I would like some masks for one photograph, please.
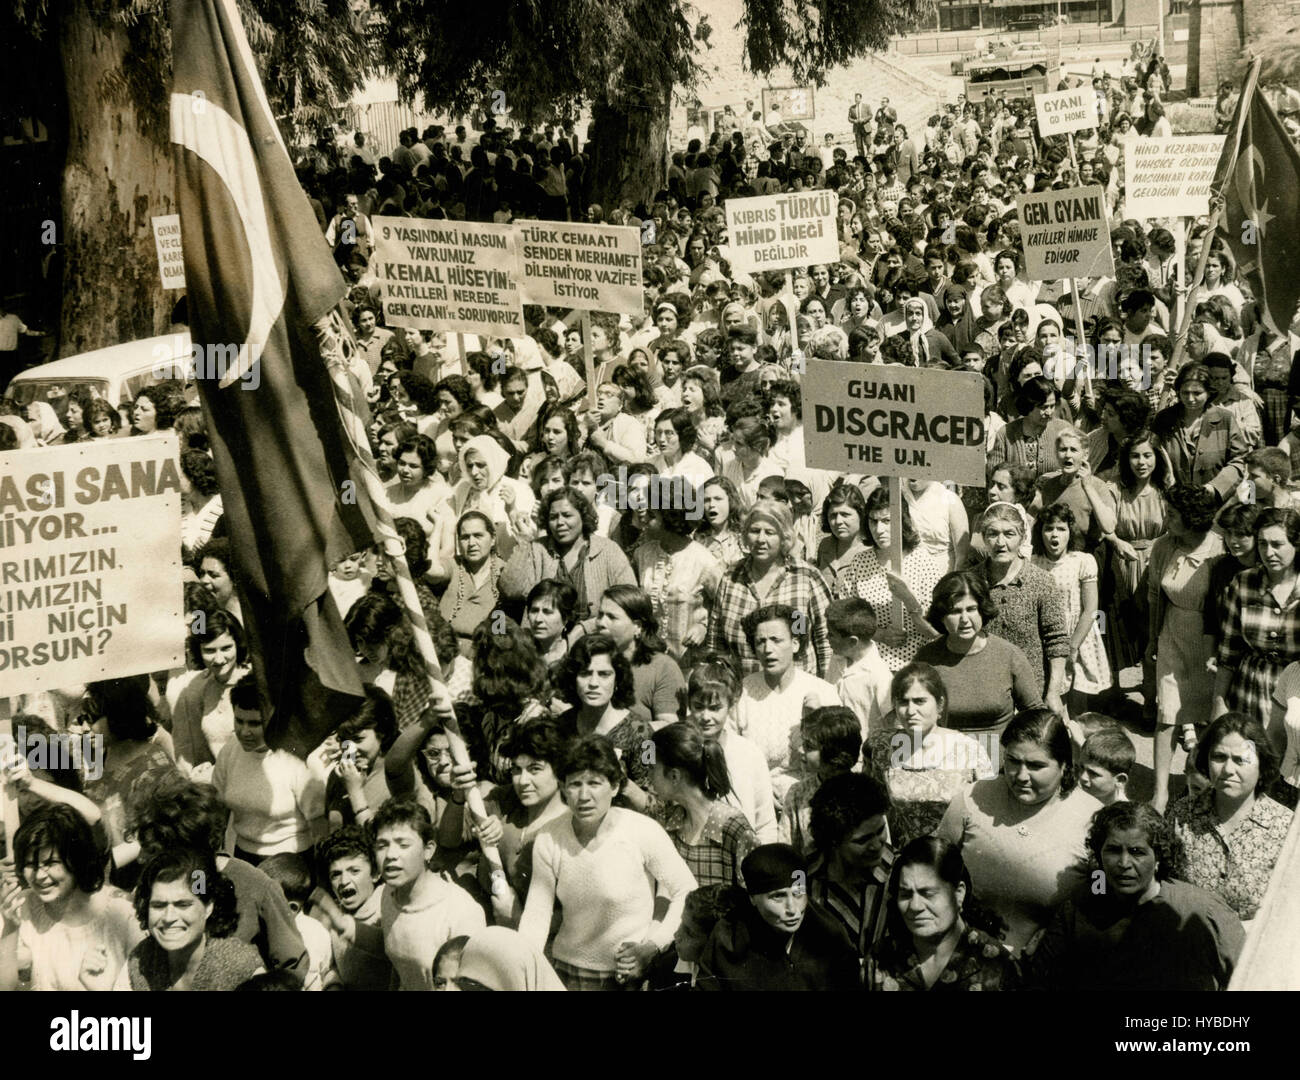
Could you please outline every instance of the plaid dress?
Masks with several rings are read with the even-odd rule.
[[[711,611],[705,643],[706,650],[731,653],[739,659],[743,675],[759,671],[758,661],[745,636],[742,623],[749,613],[767,604],[784,604],[807,616],[808,645],[795,658],[795,663],[806,671],[823,678],[832,658],[825,613],[831,594],[820,572],[814,567],[798,559],[788,558],[783,572],[763,597],[759,596],[750,578],[748,557],[722,576],[715,605]]]
[[[1268,719],[1276,679],[1290,662],[1300,660],[1300,585],[1295,589],[1285,605],[1279,605],[1271,593],[1267,571],[1262,567],[1253,567],[1238,574],[1229,586],[1224,608],[1225,616],[1218,651],[1218,668],[1234,672],[1225,701],[1230,710],[1243,712],[1263,722]]]
[[[685,810],[674,804],[664,816],[664,825],[678,851],[695,877],[698,887],[744,885],[740,869],[744,858],[759,844],[755,832],[742,812],[728,803],[714,802],[699,842],[691,844],[682,837],[689,823]]]

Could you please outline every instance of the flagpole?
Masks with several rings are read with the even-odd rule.
[[[1262,66],[1262,59],[1257,57],[1252,61],[1237,106],[1236,122],[1228,168],[1223,173],[1225,184],[1235,169],[1240,150],[1245,123],[1257,86],[1258,77]],[[1202,284],[1205,269],[1211,250],[1212,242],[1219,226],[1225,204],[1222,191],[1218,191],[1211,210],[1208,229],[1199,254],[1197,267],[1188,295]],[[1180,365],[1187,334],[1195,314],[1195,307],[1188,303],[1173,346],[1173,356],[1170,362],[1171,370],[1177,371]]]
[[[362,468],[362,479],[375,516],[385,552],[392,559],[399,596],[412,626],[414,639],[425,663],[433,691],[434,707],[447,734],[454,763],[463,767],[471,762],[452,707],[450,694],[440,677],[440,666],[405,554],[404,546],[386,501],[385,489],[374,462],[367,433],[368,411],[355,380],[348,371],[343,349],[348,339],[345,323],[337,308],[313,327],[321,343],[321,352],[326,361],[344,431]],[[489,818],[480,791],[475,788],[467,792],[467,805],[475,822],[480,824]],[[498,848],[479,843],[494,872],[504,870]]]

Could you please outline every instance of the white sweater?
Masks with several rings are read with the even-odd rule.
[[[518,932],[541,949],[545,946],[556,899],[563,905],[563,919],[553,945],[553,956],[564,963],[595,971],[614,972],[619,945],[650,940],[663,949],[671,941],[682,916],[686,895],[696,887],[695,879],[665,830],[652,819],[629,809],[610,808],[594,839],[584,848],[574,833],[571,814],[554,820],[539,833],[533,851],[532,879]],[[656,892],[668,900],[668,908],[661,922],[653,922]]]

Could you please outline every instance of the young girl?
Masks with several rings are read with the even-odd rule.
[[[1123,441],[1117,455],[1117,479],[1106,486],[1115,519],[1114,531],[1104,536],[1111,553],[1106,576],[1110,587],[1103,590],[1109,598],[1106,605],[1107,633],[1105,637],[1109,663],[1114,672],[1141,662],[1143,669],[1143,716],[1152,724],[1155,717],[1155,667],[1146,659],[1148,622],[1146,574],[1153,542],[1165,531],[1165,504],[1161,494],[1168,481],[1168,464],[1155,435],[1143,428]],[[1218,633],[1218,620],[1205,623]],[[1253,535],[1249,535],[1249,545],[1253,550]]]
[[[699,493],[702,517],[694,536],[728,570],[745,556],[740,541],[741,503],[734,485],[728,478],[715,476],[704,484]]]
[[[1102,693],[1111,687],[1112,679],[1096,614],[1098,607],[1098,570],[1094,556],[1081,550],[1082,538],[1071,510],[1060,502],[1043,511],[1035,527],[1033,564],[1050,572],[1065,603],[1070,652],[1066,684],[1071,687],[1067,700],[1068,709],[1076,715],[1089,710],[1088,695]]]
[[[731,787],[727,800],[742,810],[761,843],[774,843],[779,838],[770,773],[763,751],[752,741],[738,734],[730,723],[740,697],[741,683],[728,658],[718,654],[710,654],[691,670],[687,685],[688,722],[695,726],[705,739],[715,741],[722,748]]]

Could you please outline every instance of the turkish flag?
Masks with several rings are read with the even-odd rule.
[[[1256,297],[1263,301],[1265,321],[1276,331],[1286,332],[1295,320],[1300,287],[1300,152],[1285,132],[1282,123],[1253,78],[1248,78],[1246,92],[1240,97],[1212,188],[1224,196],[1226,205],[1219,226],[1236,261],[1238,273]]]
[[[215,460],[256,671],[274,711],[268,725],[268,741],[302,754],[313,749],[363,692],[353,653],[326,584],[329,565],[373,543],[373,517],[345,435],[316,329],[345,295],[344,282],[298,181],[267,102],[234,0],[172,0],[173,86],[170,111],[192,340],[204,356],[198,384]]]

